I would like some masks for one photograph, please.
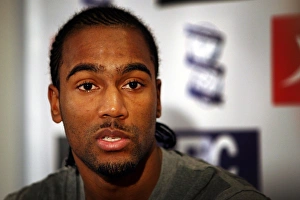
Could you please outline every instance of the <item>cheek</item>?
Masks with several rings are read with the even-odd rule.
[[[139,119],[144,119],[147,121],[145,118],[153,117],[156,118],[155,116],[156,110],[156,98],[155,100],[152,96],[148,95],[143,98],[139,99],[140,98],[136,98],[129,103],[130,106],[130,110],[132,115],[138,115],[142,117]]]
[[[69,94],[71,95],[67,95],[62,99],[64,99],[63,103],[62,108],[70,117],[70,115],[77,116],[81,116],[85,114],[89,114],[93,109],[95,107],[93,101],[94,103],[94,99],[92,98],[83,98],[77,95],[73,95]]]
[[[129,104],[132,106],[128,108],[129,114],[129,120],[130,120],[132,124],[134,124],[138,126],[142,132],[147,132],[147,135],[152,136],[155,130],[156,116],[156,100],[154,99],[150,96],[148,96],[148,97],[141,100],[136,100]]]
[[[87,121],[91,121],[92,114],[91,113],[92,110],[91,103],[88,103],[81,101],[76,100],[74,97],[63,98],[69,100],[65,101],[61,101],[60,106],[61,104],[61,113],[66,134],[71,136],[71,135],[75,134],[80,137],[80,133],[84,131],[84,129],[88,127]]]

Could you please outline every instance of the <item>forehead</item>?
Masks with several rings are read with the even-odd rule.
[[[123,27],[92,26],[77,30],[67,37],[63,45],[62,57],[63,67],[70,68],[80,63],[97,63],[106,66],[117,65],[123,65],[126,63],[139,62],[148,66],[150,71],[154,70],[154,66],[152,61],[150,52],[147,44],[141,32],[137,28]]]

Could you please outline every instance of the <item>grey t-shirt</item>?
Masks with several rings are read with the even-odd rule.
[[[244,180],[221,169],[213,166],[203,161],[188,156],[175,151],[169,151],[162,149],[163,154],[162,168],[159,180],[149,199],[152,200],[190,200],[194,199],[199,200],[245,200],[249,199],[254,200],[262,200],[267,198]],[[80,175],[76,175],[76,169],[69,167],[67,168],[63,168],[57,172],[50,175],[45,179],[32,185],[26,187],[15,193],[11,194],[4,199],[6,200],[36,200],[85,200],[84,194],[83,183]]]
[[[199,200],[248,200],[248,199],[255,200],[269,199],[262,194],[247,182],[243,179],[228,172],[220,168],[218,168],[207,163],[202,160],[196,159],[179,152],[162,150],[163,152],[163,159],[161,175],[155,188],[150,198],[152,200],[161,200],[165,199],[180,200],[190,200],[194,199]]]

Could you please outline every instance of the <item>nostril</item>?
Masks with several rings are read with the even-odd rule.
[[[104,118],[108,117],[117,118],[126,118],[124,117],[128,116],[128,112],[126,107],[124,103],[122,101],[118,100],[119,101],[116,101],[108,103],[104,103],[104,104],[100,106],[98,113],[99,113],[99,117],[103,117]]]

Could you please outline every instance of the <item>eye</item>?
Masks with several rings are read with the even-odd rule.
[[[87,92],[92,92],[90,91],[94,90],[98,89],[98,87],[94,85],[95,84],[88,82],[84,82],[86,83],[81,84],[77,87],[79,90]]]
[[[144,85],[137,81],[131,81],[129,82],[121,88],[126,89],[134,90],[138,89],[144,86]]]

